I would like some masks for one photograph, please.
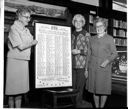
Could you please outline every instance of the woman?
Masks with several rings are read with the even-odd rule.
[[[7,56],[7,68],[6,85],[5,94],[8,95],[8,102],[9,108],[15,108],[13,107],[20,108],[21,106],[22,94],[27,93],[29,90],[29,74],[28,63],[30,59],[30,57],[31,47],[37,44],[37,41],[32,39],[34,38],[33,37],[30,32],[25,26],[29,24],[31,12],[27,7],[21,7],[23,8],[19,8],[16,12],[17,18],[17,20],[15,20],[13,25],[11,27],[8,38],[8,46],[9,50]]]
[[[88,44],[89,39],[90,35],[83,27],[85,26],[85,23],[86,21],[83,15],[79,14],[76,14],[73,18],[72,23],[75,28],[75,29],[72,34],[72,54],[74,58],[73,61],[74,61],[73,64],[74,64],[73,67],[73,88],[78,90],[79,92],[79,93],[76,98],[77,105],[78,107],[85,103],[85,101],[83,99],[83,92],[86,81],[86,79],[84,75],[86,63],[87,50]]]
[[[93,93],[94,102],[97,109],[98,107],[103,108],[106,102],[107,98],[107,96],[111,94],[111,65],[112,61],[116,58],[117,54],[116,49],[114,42],[113,37],[107,34],[106,31],[107,26],[105,20],[101,18],[97,18],[94,23],[94,24],[96,28],[97,35],[90,38],[89,44],[88,55],[88,74],[87,85],[86,87],[89,92]],[[87,75],[87,71],[85,74]]]

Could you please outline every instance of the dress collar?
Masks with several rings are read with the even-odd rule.
[[[74,35],[76,36],[80,34],[81,32],[81,34],[85,34],[86,32],[83,28],[82,30],[78,32],[79,31],[74,31]]]
[[[106,33],[103,34],[103,35],[99,37],[97,34],[97,37],[98,39],[104,37],[105,37]]]

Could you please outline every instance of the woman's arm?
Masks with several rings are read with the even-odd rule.
[[[91,55],[91,44],[90,44],[90,41],[88,42],[88,46],[87,46],[87,57],[86,57],[85,73],[84,74],[85,75],[85,78],[88,78],[88,66],[89,66],[90,55]],[[91,37],[90,37],[91,38]],[[89,40],[90,40],[90,39]]]
[[[20,35],[19,31],[14,27],[16,26],[12,26],[9,33],[9,37],[8,37],[13,47],[16,47],[20,50],[24,50],[33,46],[37,44],[37,40],[34,40],[30,42],[23,42]]]
[[[88,68],[88,66],[91,54],[91,37],[90,37],[87,48],[87,52],[86,63],[85,69],[87,70]]]
[[[22,50],[21,51],[31,47],[37,44],[38,43],[37,40],[33,40],[32,42],[24,43],[22,43],[22,44],[18,46],[18,49]]]
[[[105,67],[110,63],[116,58],[118,54],[117,53],[115,44],[113,38],[111,37],[109,41],[109,42],[110,56],[99,66],[104,67]]]
[[[110,49],[110,54],[111,54],[108,58],[109,62],[113,61],[118,55],[116,49],[115,42],[114,44],[114,39],[112,39],[114,38],[110,39],[109,43],[110,47],[109,45]]]
[[[83,48],[85,49],[81,50],[80,49],[80,54],[83,55],[87,55],[87,50],[89,42],[89,38],[91,37],[89,33],[86,33],[85,40],[83,43],[84,46],[87,46]],[[85,44],[84,45],[84,43],[85,43]]]

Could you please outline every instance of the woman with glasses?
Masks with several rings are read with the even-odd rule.
[[[103,108],[105,105],[107,98],[107,96],[111,94],[111,67],[112,61],[116,58],[117,54],[116,49],[114,42],[113,37],[107,34],[106,32],[107,26],[107,22],[103,19],[98,17],[94,22],[94,25],[96,29],[97,35],[90,38],[88,52],[88,59],[88,75],[86,87],[89,92],[93,93],[93,96],[96,109],[97,108]]]
[[[28,63],[30,59],[31,49],[31,47],[37,44],[37,41],[33,39],[33,37],[30,32],[25,26],[29,24],[31,12],[27,7],[21,7],[23,8],[19,8],[16,12],[17,19],[15,20],[13,25],[11,26],[8,38],[8,46],[9,50],[7,56],[7,63],[6,86],[5,93],[8,97],[8,102],[9,108],[20,108],[21,106],[22,94],[27,93],[29,90],[29,70]]]

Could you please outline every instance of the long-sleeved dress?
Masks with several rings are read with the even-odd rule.
[[[88,74],[89,72],[86,86],[86,89],[90,92],[97,94],[111,94],[111,68],[112,64],[111,66],[112,61],[116,58],[117,54],[116,49],[114,42],[113,37],[107,34],[106,33],[103,37],[99,38],[96,36],[92,36],[94,37],[90,38],[89,44],[88,55]],[[109,64],[104,68],[99,66],[107,59],[109,60]]]

